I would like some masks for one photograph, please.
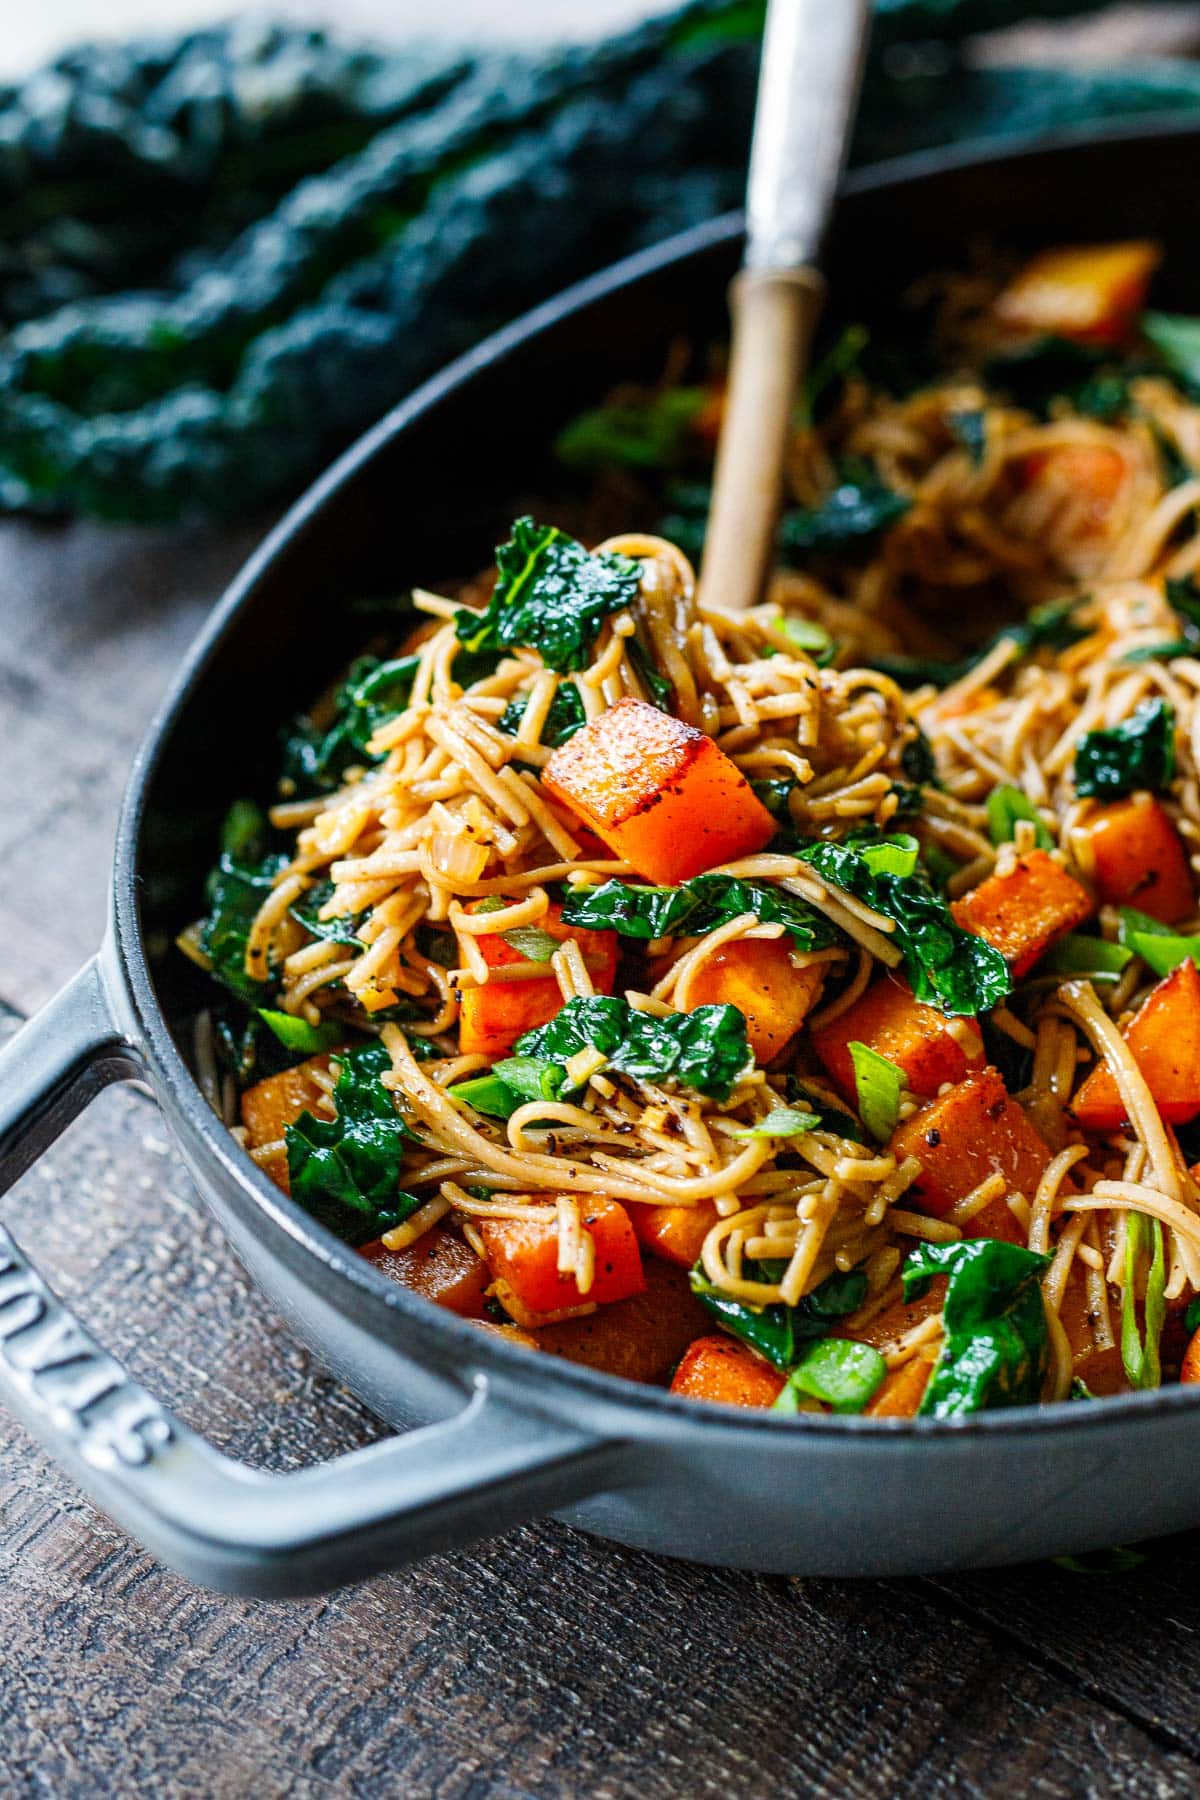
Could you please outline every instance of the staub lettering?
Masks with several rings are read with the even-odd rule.
[[[70,1435],[82,1455],[97,1467],[142,1466],[172,1439],[171,1423],[156,1402],[127,1377],[118,1364],[97,1346],[48,1289],[5,1232],[0,1232],[0,1377],[17,1390],[35,1425],[39,1415],[55,1435]]]

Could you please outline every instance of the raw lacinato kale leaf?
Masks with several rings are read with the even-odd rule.
[[[826,1337],[830,1322],[856,1310],[867,1299],[867,1277],[859,1270],[831,1275],[793,1308],[777,1301],[758,1308],[730,1297],[709,1282],[700,1264],[690,1272],[691,1290],[720,1323],[778,1369],[788,1372],[795,1364],[805,1344]],[[745,1268],[750,1279],[756,1270],[764,1281],[778,1281],[780,1266],[747,1261]]]
[[[1077,746],[1074,762],[1074,783],[1080,797],[1117,798],[1139,789],[1157,790],[1166,787],[1173,777],[1175,765],[1175,712],[1170,702],[1160,697],[1141,702],[1130,719],[1110,729],[1101,729],[1086,733]]]
[[[945,901],[935,893],[921,870],[906,875],[892,874],[870,867],[871,842],[819,842],[797,845],[795,853],[829,883],[855,896],[896,924],[892,940],[902,956],[905,973],[917,999],[938,1006],[949,1014],[973,1015],[990,1010],[1011,992],[1011,978],[1004,957],[992,946],[956,924]]]
[[[566,742],[587,723],[586,711],[577,686],[573,681],[562,682],[556,691],[540,734],[540,743],[550,748],[556,748]],[[497,722],[497,728],[508,735],[516,735],[528,705],[529,695],[520,695],[509,702]]]
[[[592,929],[611,929],[628,938],[647,941],[670,936],[702,936],[744,913],[753,913],[763,923],[780,923],[792,936],[797,948],[807,952],[846,942],[843,932],[807,902],[777,887],[717,874],[698,876],[676,887],[641,887],[613,879],[598,887],[567,889],[561,914],[565,924]]]
[[[852,542],[869,539],[896,522],[911,508],[911,499],[886,486],[873,465],[857,460],[846,460],[838,470],[838,484],[817,508],[790,508],[782,517],[779,533],[780,554],[786,563],[812,552],[838,548]]]
[[[471,650],[535,647],[547,666],[563,674],[585,668],[604,618],[633,601],[642,576],[638,562],[615,554],[590,555],[584,546],[557,528],[539,525],[525,516],[514,523],[511,540],[497,549],[498,581],[482,614],[463,608],[456,616],[457,636]]]
[[[340,1069],[333,1096],[337,1116],[325,1121],[305,1111],[285,1132],[291,1194],[314,1218],[355,1247],[379,1237],[415,1212],[422,1201],[400,1190],[400,1177],[407,1145],[416,1141],[396,1112],[391,1093],[381,1085],[381,1076],[392,1064],[383,1044],[371,1043],[347,1051],[340,1059]]]
[[[406,707],[419,660],[415,655],[388,661],[366,656],[355,661],[334,697],[332,722],[322,728],[303,715],[293,721],[284,734],[282,778],[292,784],[296,793],[306,795],[333,790],[349,767],[381,760],[369,753],[367,746],[378,727]]]
[[[943,1274],[949,1277],[943,1310],[944,1344],[921,1404],[920,1413],[937,1417],[953,1417],[987,1408],[1037,1403],[1048,1366],[1049,1340],[1040,1282],[1052,1259],[998,1239],[975,1239],[955,1243],[925,1244],[910,1254],[902,1274],[905,1301],[923,1295],[932,1276]]]
[[[550,1023],[525,1034],[514,1045],[517,1055],[563,1063],[584,1049],[593,1048],[605,1057],[608,1069],[649,1082],[675,1081],[721,1101],[726,1099],[750,1059],[744,1015],[730,1005],[702,1005],[690,1013],[659,1017],[635,1010],[623,999],[603,995],[570,999]]]

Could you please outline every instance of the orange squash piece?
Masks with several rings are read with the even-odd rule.
[[[786,936],[773,939],[745,938],[726,945],[710,955],[689,984],[688,999],[689,1010],[709,1003],[733,1005],[746,1019],[748,1041],[757,1063],[766,1064],[773,1060],[797,1032],[819,996],[826,971],[823,964],[794,965],[790,939]]]
[[[1192,877],[1183,843],[1169,815],[1158,800],[1147,794],[1134,794],[1098,809],[1087,821],[1093,855],[1096,892],[1101,903],[1131,906],[1162,922],[1172,925],[1190,916],[1196,908]]]
[[[702,1201],[692,1206],[650,1205],[631,1204],[629,1211],[634,1230],[640,1244],[653,1255],[688,1270],[698,1261],[704,1240],[719,1216],[712,1201]]]
[[[506,1056],[519,1036],[552,1020],[560,1010],[564,1001],[555,975],[518,981],[490,981],[480,987],[465,987],[460,994],[459,1043],[462,1054],[483,1054],[494,1058]],[[560,943],[571,937],[579,943],[597,993],[612,994],[619,955],[617,933],[564,926],[560,906],[554,904],[536,926]],[[503,934],[495,933],[476,939],[482,955],[489,968],[500,969],[526,960],[522,952],[505,941]]]
[[[976,1029],[973,1046],[965,1047],[949,1028],[950,1021],[939,1009],[916,1001],[908,984],[901,977],[885,974],[876,979],[846,1011],[811,1033],[812,1047],[838,1088],[852,1105],[856,1100],[856,1087],[850,1043],[862,1042],[902,1069],[907,1087],[915,1094],[932,1097],[944,1083],[961,1081],[971,1066],[984,1062],[983,1043]]]
[[[766,1408],[772,1405],[784,1386],[784,1377],[742,1345],[725,1336],[713,1335],[695,1340],[683,1356],[671,1385],[671,1393],[693,1399],[749,1408]]]
[[[528,1336],[541,1351],[626,1379],[646,1383],[663,1383],[693,1340],[710,1326],[710,1316],[691,1292],[687,1276],[682,1270],[651,1258],[645,1267],[645,1290],[600,1308],[594,1312],[535,1328]]]
[[[1123,1035],[1163,1119],[1171,1124],[1183,1124],[1200,1113],[1200,972],[1188,958],[1155,986]],[[1071,1112],[1084,1130],[1109,1131],[1118,1129],[1127,1115],[1109,1068],[1102,1063],[1092,1071],[1071,1103]]]
[[[644,702],[625,697],[555,750],[541,773],[544,789],[574,812],[617,855],[653,884],[674,885],[716,866],[763,849],[775,833],[775,824],[733,762],[703,733]]]
[[[1181,1384],[1194,1384],[1200,1381],[1200,1329],[1189,1340],[1182,1362],[1179,1377]]]
[[[1093,911],[1093,900],[1085,888],[1045,851],[1035,849],[1019,859],[1010,873],[993,875],[952,905],[951,911],[958,925],[984,938],[1004,955],[1016,978],[1028,972],[1056,939],[1080,925]]]
[[[304,1111],[314,1111],[325,1090],[313,1078],[313,1071],[328,1072],[331,1058],[329,1052],[308,1059],[281,1073],[265,1078],[246,1090],[241,1097],[241,1120],[247,1134],[248,1147],[257,1150],[269,1145],[279,1145],[267,1157],[254,1159],[284,1193],[291,1192],[286,1151],[282,1141],[286,1130]]]
[[[364,1246],[357,1252],[389,1278],[458,1315],[479,1320],[484,1314],[486,1293],[492,1277],[488,1266],[458,1232],[439,1222],[414,1243],[398,1251],[388,1250],[380,1239]]]
[[[931,1281],[927,1291],[918,1298],[908,1301],[899,1298],[852,1333],[839,1331],[836,1324],[831,1324],[831,1335],[843,1335],[870,1346],[884,1353],[908,1332],[942,1310],[948,1283],[945,1277],[937,1276]]]
[[[917,1414],[935,1364],[919,1353],[897,1368],[890,1370],[872,1400],[865,1409],[866,1416],[877,1417],[911,1418]]]
[[[1142,240],[1095,246],[1061,247],[1044,251],[1028,262],[997,298],[992,309],[997,322],[1007,330],[1025,334],[1065,337],[1082,342],[1114,344],[1125,340],[1143,307],[1149,282],[1162,256],[1156,244]]]
[[[584,1304],[602,1305],[642,1291],[645,1284],[639,1247],[627,1211],[616,1202],[604,1200],[588,1202],[580,1200],[582,1228],[592,1239],[595,1255],[594,1281],[586,1293],[581,1292],[572,1273],[560,1273],[557,1266],[559,1239],[557,1219],[480,1219],[477,1224],[493,1276],[508,1284],[524,1309],[533,1314],[553,1313]]]
[[[1118,449],[1101,444],[1061,444],[1030,454],[1021,462],[1020,473],[1023,487],[1044,486],[1059,503],[1059,531],[1073,540],[1085,540],[1102,535],[1108,528],[1110,513],[1129,478],[1129,464]]]
[[[1052,1154],[1019,1105],[1008,1093],[997,1070],[988,1066],[946,1091],[896,1128],[890,1146],[899,1161],[911,1155],[922,1163],[922,1175],[910,1192],[931,1215],[942,1216],[992,1174],[1001,1173],[1008,1187],[1031,1199]],[[966,1235],[1024,1241],[1024,1236],[1003,1196],[983,1209],[963,1227]]]

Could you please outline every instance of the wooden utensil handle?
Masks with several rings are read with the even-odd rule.
[[[824,293],[824,282],[817,271],[805,268],[785,271],[747,270],[736,278],[731,289],[733,332],[729,376],[700,585],[702,599],[723,609],[740,610],[758,603],[770,570],[782,488],[782,468],[794,404]]]

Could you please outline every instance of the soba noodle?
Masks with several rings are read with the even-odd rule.
[[[1173,1317],[1200,1283],[1200,1203],[1174,1125],[1128,1042],[1128,1026],[1160,978],[1138,954],[1092,980],[1035,961],[983,1021],[950,1016],[943,1034],[969,1072],[1002,1057],[1010,1089],[1046,1145],[1045,1168],[1023,1188],[1006,1169],[983,1170],[948,1206],[933,1206],[911,1135],[877,1143],[836,1094],[812,1041],[858,1015],[865,994],[911,967],[897,918],[824,874],[799,852],[812,841],[913,842],[954,903],[1042,855],[1095,895],[1098,798],[1078,793],[1076,755],[1088,734],[1126,726],[1149,701],[1167,703],[1173,762],[1154,793],[1194,872],[1200,867],[1200,636],[1171,586],[1200,572],[1200,408],[1168,374],[1133,371],[1104,418],[1067,392],[1037,410],[1013,401],[988,361],[1003,344],[994,279],[974,275],[938,288],[940,374],[906,395],[852,372],[818,426],[798,426],[787,463],[791,503],[811,511],[861,468],[899,502],[886,528],[778,571],[760,605],[741,615],[698,603],[692,563],[672,541],[639,530],[606,538],[592,553],[636,562],[636,591],[601,623],[584,666],[562,674],[529,645],[510,646],[480,672],[457,629],[461,606],[486,603],[487,580],[455,598],[417,590],[411,687],[325,794],[282,790],[269,818],[285,847],[248,927],[242,975],[271,984],[272,1006],[312,1032],[328,1025],[386,1048],[382,1084],[411,1136],[402,1179],[419,1204],[381,1239],[396,1254],[451,1226],[478,1252],[498,1221],[556,1233],[555,1267],[575,1302],[538,1316],[501,1280],[491,1290],[522,1330],[597,1310],[590,1208],[603,1199],[644,1220],[650,1209],[693,1209],[709,1219],[696,1264],[707,1293],[748,1309],[797,1308],[832,1279],[857,1271],[865,1283],[837,1331],[879,1345],[889,1369],[940,1354],[940,1314],[904,1324],[898,1270],[914,1248],[974,1241],[981,1217],[1046,1260],[1046,1398],[1065,1398],[1075,1371],[1117,1356],[1111,1313],[1141,1302],[1148,1274],[1123,1248],[1132,1214],[1160,1229]],[[571,1058],[566,1088],[493,1117],[456,1093],[500,1060],[458,1044],[464,995],[496,984],[557,983],[557,1007],[607,991],[587,933],[546,937],[563,896],[645,879],[544,781],[564,708],[588,731],[620,702],[661,703],[709,739],[748,781],[775,787],[779,838],[707,871],[800,901],[826,922],[829,942],[789,952],[813,994],[806,1021],[784,1053],[747,1061],[725,1094],[618,1070],[592,1045]],[[747,907],[700,934],[621,942],[617,992],[635,1010],[667,1021],[704,1003],[717,973],[753,945],[791,943],[786,926]],[[939,681],[905,678],[903,658],[961,656],[967,621],[1021,619],[1049,602],[1071,629],[1029,640],[1010,632]],[[1083,1130],[1071,1107],[1094,1067],[1108,1067],[1121,1101],[1113,1128]],[[901,1127],[939,1096],[904,1068],[894,1117]],[[1122,916],[1101,894],[1088,937],[1116,945]],[[335,1117],[334,1074],[317,1058],[313,1117]],[[1174,939],[1200,933],[1195,893],[1167,922]],[[779,1135],[768,1122],[799,1107],[830,1115]],[[1022,801],[1004,835],[988,802],[1015,789]],[[278,1169],[291,1126],[253,1151]],[[205,1089],[218,1087],[207,1023]],[[208,961],[195,932],[184,948]]]

